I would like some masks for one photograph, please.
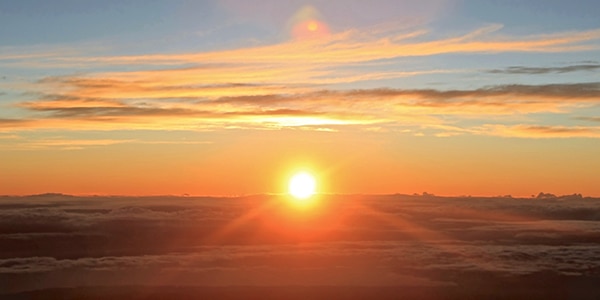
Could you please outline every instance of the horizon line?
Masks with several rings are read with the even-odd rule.
[[[312,197],[329,196],[348,196],[352,197],[361,196],[376,196],[380,197],[387,196],[426,197],[445,198],[494,198],[517,199],[541,199],[564,198],[572,198],[572,197],[584,199],[585,198],[599,199],[600,196],[590,195],[584,195],[580,193],[567,194],[561,195],[550,193],[541,192],[527,196],[506,194],[502,195],[472,195],[468,194],[456,195],[441,195],[425,192],[420,193],[329,193],[316,193]],[[29,194],[0,194],[0,197],[17,197],[21,198],[34,197],[88,197],[86,198],[102,197],[117,198],[115,197],[132,198],[147,198],[164,197],[187,198],[243,198],[267,196],[291,196],[287,193],[259,193],[231,195],[212,195],[190,194],[186,193],[178,194],[149,194],[145,195],[123,194],[73,194],[57,192],[45,192],[47,193]]]

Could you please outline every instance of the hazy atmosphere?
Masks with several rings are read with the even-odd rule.
[[[597,1],[311,1],[87,1],[0,1],[0,144],[2,193],[22,195],[51,192],[79,194],[155,195],[159,194],[232,195],[283,192],[285,177],[296,168],[308,168],[323,178],[322,193],[432,193],[444,195],[531,195],[543,191],[600,196],[599,119],[600,22],[595,12],[599,9]]]
[[[436,299],[598,299],[600,292],[600,125],[600,1],[590,0],[422,0],[328,0],[147,0],[51,0],[0,0],[0,299]]]

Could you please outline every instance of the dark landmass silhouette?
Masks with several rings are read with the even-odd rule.
[[[382,299],[599,299],[600,289],[600,199],[577,194],[562,196],[542,192],[530,198],[496,197],[440,197],[425,193],[418,195],[317,195],[313,204],[303,207],[292,205],[286,195],[261,195],[241,197],[187,197],[165,196],[142,197],[102,196],[85,197],[52,193],[30,196],[0,196],[0,299]]]

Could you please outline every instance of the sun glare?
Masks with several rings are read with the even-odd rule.
[[[296,174],[290,179],[289,184],[288,190],[290,195],[297,199],[303,200],[308,198],[312,196],[315,192],[316,188],[316,181],[314,177],[310,174],[305,172],[301,172]]]

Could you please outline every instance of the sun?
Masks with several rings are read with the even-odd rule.
[[[306,172],[298,172],[290,179],[288,189],[289,194],[293,196],[294,198],[302,200],[310,198],[315,193],[316,187],[316,181],[314,177],[310,174]]]

